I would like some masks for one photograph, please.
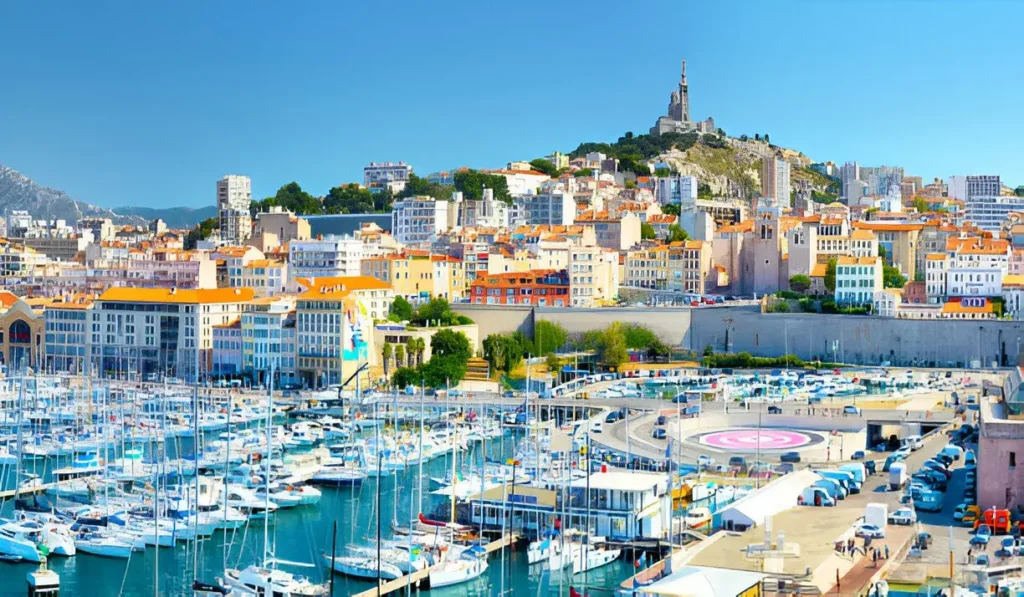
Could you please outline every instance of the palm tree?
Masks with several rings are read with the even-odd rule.
[[[391,343],[385,342],[382,348],[383,365],[385,376],[388,376],[390,372],[390,361],[392,357],[393,353],[393,347]]]
[[[394,352],[396,364],[396,367],[405,367],[406,365],[405,361],[406,353],[405,345],[401,344],[397,344],[394,348]]]
[[[414,347],[416,354],[417,362],[417,366],[422,366],[423,362],[423,357],[425,350],[426,344],[424,338],[414,338]]]

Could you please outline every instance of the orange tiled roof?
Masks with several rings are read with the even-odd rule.
[[[878,232],[901,232],[918,231],[923,229],[924,224],[918,223],[897,223],[878,221],[857,221],[853,223],[853,228],[870,230]]]
[[[812,269],[809,277],[816,278],[823,278],[826,274],[828,263],[816,263]]]
[[[154,303],[193,304],[222,303],[231,303],[246,302],[252,300],[255,295],[254,289],[247,288],[190,289],[135,288],[119,287],[114,287],[106,290],[98,299],[104,301]]]
[[[296,283],[301,287],[308,289],[316,287],[331,286],[343,286],[346,291],[377,290],[382,290],[391,289],[390,285],[382,281],[370,276],[342,276],[336,277],[300,278],[296,279]]]
[[[1024,287],[1024,275],[1015,274],[1011,274],[1003,277],[1002,285],[1004,288],[1009,287],[1013,287],[1020,288]]]
[[[0,307],[7,309],[11,307],[19,298],[18,296],[14,294],[9,291],[4,290],[0,290]]]
[[[988,298],[984,298],[981,307],[967,307],[962,304],[959,299],[953,299],[946,302],[943,306],[942,313],[947,314],[954,314],[958,313],[967,314],[988,314],[992,313],[992,306]]]
[[[871,231],[863,229],[859,229],[851,232],[850,239],[853,240],[871,240],[875,239],[875,235]]]
[[[879,257],[858,257],[843,255],[837,257],[837,265],[860,265],[875,266],[879,264]]]
[[[926,255],[926,260],[933,261],[941,261],[946,259],[946,255],[942,253],[930,253]]]
[[[1005,239],[999,239],[972,237],[966,238],[951,238],[947,240],[946,249],[949,252],[956,252],[961,254],[982,255],[996,255],[1005,254],[1009,251],[1010,247],[1009,241]]]

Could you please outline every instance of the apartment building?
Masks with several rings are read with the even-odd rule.
[[[946,249],[949,260],[946,282],[946,297],[978,296],[989,297],[1001,296],[1003,279],[1008,273],[1011,251],[1009,240],[975,237],[953,238],[948,240]]]
[[[295,368],[297,376],[305,386],[317,388],[343,383],[376,353],[372,348],[371,320],[363,312],[354,293],[349,288],[352,284],[351,279],[338,278],[337,280],[349,280],[349,284],[326,281],[316,281],[312,287],[298,296],[296,306],[296,359]]]
[[[44,310],[45,348],[45,358],[44,369],[56,373],[90,374],[89,366],[90,336],[90,316],[93,303],[91,295],[78,295],[50,303]]]
[[[564,270],[535,270],[535,271],[500,274],[489,274],[472,282],[470,289],[471,303],[478,304],[528,305],[561,307],[570,305],[570,282],[568,273]]]
[[[213,346],[212,365],[210,374],[215,377],[221,377],[236,378],[242,376],[242,338],[241,319],[235,319],[230,322],[214,325],[212,330]]]
[[[639,218],[630,212],[620,216],[614,216],[606,212],[600,212],[586,211],[577,216],[576,223],[587,227],[593,227],[596,245],[601,247],[617,251],[632,249],[641,241],[641,223]]]
[[[697,177],[676,175],[668,177],[660,177],[655,179],[655,185],[657,202],[662,205],[674,204],[679,205],[681,210],[695,208],[697,203],[698,187]]]
[[[397,194],[403,191],[410,176],[413,172],[413,167],[401,161],[396,163],[390,162],[377,163],[372,162],[364,168],[364,177],[363,186],[375,193],[387,190]]]
[[[574,223],[576,216],[576,206],[575,195],[566,189],[564,185],[559,184],[538,194],[527,194],[515,196],[510,214],[510,224],[516,226],[568,226]]]
[[[964,220],[973,224],[982,230],[994,232],[998,232],[1011,213],[1024,211],[1024,197],[992,195],[969,195],[964,201]]]
[[[947,294],[947,277],[949,265],[949,260],[946,253],[928,253],[925,258],[925,279],[927,302],[931,304],[937,304],[945,301]]]
[[[623,282],[624,286],[676,291],[702,295],[707,293],[707,284],[712,268],[712,244],[701,241],[683,241],[627,253]]]
[[[456,227],[458,211],[448,200],[436,200],[430,197],[421,196],[393,202],[392,210],[392,234],[397,241],[404,245],[427,246],[440,234]]]
[[[254,298],[254,290],[247,288],[201,289],[191,290],[146,288],[109,288],[96,299],[92,312],[90,335],[92,370],[109,374],[141,375],[143,379],[165,376],[175,377],[191,383],[206,377],[212,371],[213,325],[230,323],[241,316],[243,305]]]
[[[50,260],[46,255],[24,245],[11,242],[5,239],[0,239],[0,274],[3,278],[12,277],[21,277],[29,275],[39,266],[46,265]]]
[[[837,260],[835,290],[835,302],[839,304],[866,305],[873,303],[876,293],[883,289],[883,264],[880,257],[865,257],[839,256]]]
[[[272,297],[285,291],[289,278],[289,264],[283,260],[265,259],[257,259],[249,262],[242,267],[241,286],[253,289],[258,297]]]
[[[242,286],[243,267],[252,261],[266,259],[265,253],[251,246],[229,245],[220,247],[211,253],[210,258],[223,263],[223,278],[218,280],[218,284],[225,287],[236,288]]]
[[[444,298],[453,302],[461,300],[465,296],[466,278],[462,259],[445,255],[433,255],[424,251],[409,251],[364,259],[361,265],[361,274],[378,280],[389,285],[393,289],[395,296],[400,296],[414,303],[425,302],[432,298]]]
[[[288,247],[288,270],[291,278],[355,276],[360,275],[360,264],[366,253],[365,243],[359,239],[329,235],[323,238],[291,241]]]
[[[252,224],[250,212],[251,198],[251,181],[248,176],[236,175],[226,175],[216,183],[216,203],[218,210],[220,237],[222,241],[232,244],[239,244],[248,240],[252,234]]]
[[[766,157],[762,160],[761,183],[761,197],[774,199],[778,207],[791,207],[790,163],[780,157]]]
[[[618,293],[619,275],[618,253],[597,247],[581,247],[573,246],[568,249],[568,269],[570,285],[570,306],[585,308],[601,306],[603,302],[612,300]]]
[[[274,374],[273,382],[275,387],[285,384],[297,384],[295,346],[289,348],[285,341],[285,330],[287,322],[295,316],[295,299],[290,296],[264,298],[253,300],[244,306],[240,321],[241,337],[241,372],[257,384],[269,384],[272,366]]]
[[[391,285],[374,277],[362,276],[332,277],[305,278],[295,279],[295,286],[300,294],[320,288],[330,288],[337,292],[344,291],[371,320],[386,320],[395,297],[395,293]]]
[[[293,213],[278,206],[270,207],[270,212],[257,213],[255,225],[255,235],[271,234],[279,245],[298,240],[309,240],[311,236],[309,220],[297,216]]]
[[[898,268],[908,280],[913,280],[916,276],[920,246],[919,237],[924,227],[924,223],[877,221],[858,221],[853,223],[853,228],[859,230],[867,230],[873,232],[877,239],[879,247],[884,247],[886,255],[885,259],[887,264]]]

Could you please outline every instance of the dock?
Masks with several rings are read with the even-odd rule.
[[[16,495],[30,495],[43,492],[58,485],[57,481],[48,483],[15,489],[0,491],[0,500],[5,500],[13,497]]]
[[[399,591],[404,589],[409,585],[417,586],[420,582],[428,577],[430,572],[430,567],[416,572],[410,575],[404,575],[398,578],[381,584],[379,588],[375,587],[355,594],[351,597],[376,597],[376,595],[385,595],[395,591]],[[507,535],[485,545],[485,551],[488,555],[508,545],[513,544],[519,539],[514,535]]]

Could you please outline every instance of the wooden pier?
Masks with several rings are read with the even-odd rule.
[[[396,579],[382,583],[379,588],[375,587],[353,595],[352,597],[374,597],[377,595],[385,595],[395,591],[401,591],[411,584],[414,589],[418,590],[418,584],[429,576],[430,567],[416,572],[410,575],[405,575]],[[489,543],[484,546],[485,550],[488,555],[510,544],[514,544],[519,538],[514,535],[507,535]]]
[[[13,497],[16,495],[30,495],[43,492],[59,484],[55,482],[48,483],[17,489],[15,489],[0,491],[0,499],[5,500]]]

